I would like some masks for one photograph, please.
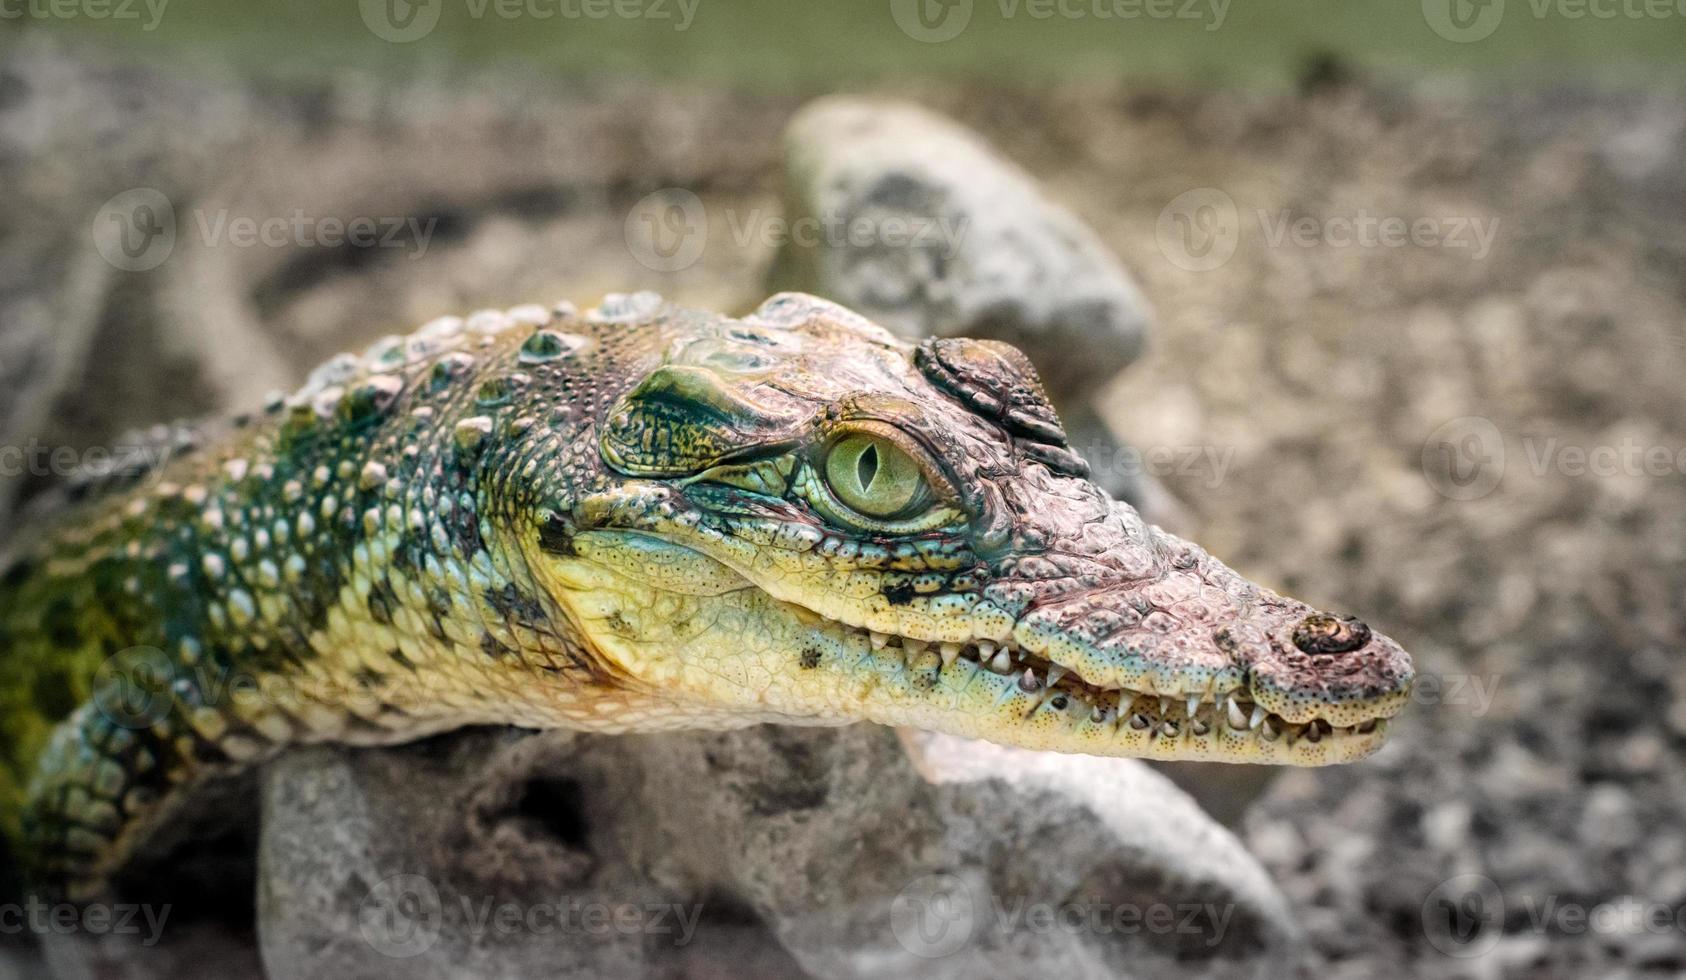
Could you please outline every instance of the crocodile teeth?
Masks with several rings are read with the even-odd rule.
[[[928,645],[927,641],[911,639],[904,639],[902,645],[908,655],[915,655],[924,651]]]
[[[943,665],[946,667],[952,664],[958,657],[961,651],[961,645],[957,643],[943,643],[940,647],[940,651]]]
[[[1050,666],[1048,670],[1047,687],[1053,687],[1070,671],[1056,664]]]
[[[1226,701],[1227,720],[1231,728],[1242,730],[1249,728],[1248,718],[1233,697]]]
[[[1162,718],[1169,715],[1172,702],[1171,698],[1162,696],[1159,700],[1159,713]]]
[[[1192,733],[1198,736],[1203,736],[1207,734],[1211,731],[1211,726],[1206,721],[1199,719],[1191,720],[1190,728]]]
[[[870,633],[870,642],[873,650],[883,649],[887,645],[889,638],[887,634],[874,631]]]
[[[1011,670],[1011,656],[1007,650],[1003,649],[995,653],[989,664],[989,669],[994,672],[1000,674],[1008,674]]]
[[[1249,729],[1257,728],[1266,720],[1268,713],[1261,705],[1255,705],[1248,723]]]
[[[1176,737],[1179,733],[1179,729],[1176,723],[1167,719],[1159,726],[1159,732],[1168,737]]]
[[[988,662],[993,656],[997,647],[993,642],[985,640],[977,641],[978,659],[982,662]]]
[[[1261,723],[1259,730],[1260,737],[1267,741],[1274,741],[1279,737],[1280,733],[1276,726],[1270,723],[1268,719]]]
[[[1147,717],[1140,712],[1136,712],[1129,717],[1128,722],[1131,728],[1137,730],[1144,730],[1148,728],[1150,723]]]
[[[1193,719],[1197,712],[1202,700],[1199,695],[1189,695],[1186,700],[1186,713],[1188,718]]]
[[[1090,713],[1089,719],[1092,723],[1099,724],[1103,723],[1108,716],[1109,710],[1101,705],[1094,705]]]
[[[1026,668],[1018,683],[1019,688],[1026,693],[1033,693],[1040,689],[1041,685],[1038,681],[1032,668]]]

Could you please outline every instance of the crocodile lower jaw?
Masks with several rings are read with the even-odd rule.
[[[1087,683],[1075,672],[1010,642],[931,642],[850,627],[851,631],[866,637],[875,657],[901,657],[905,669],[916,674],[929,671],[982,670],[1015,682],[1019,691],[1037,700],[1025,717],[1050,709],[1066,715],[1076,725],[1109,729],[1136,750],[1127,754],[1189,758],[1234,756],[1238,749],[1249,756],[1235,761],[1296,761],[1306,753],[1348,760],[1375,750],[1385,738],[1389,719],[1377,716],[1349,726],[1336,726],[1322,718],[1293,723],[1252,700],[1244,686],[1221,692],[1188,693],[1176,696]]]

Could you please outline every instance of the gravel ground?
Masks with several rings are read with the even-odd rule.
[[[1686,387],[1686,223],[1685,115],[1678,100],[1586,95],[1400,95],[1341,85],[1282,99],[1174,97],[1061,98],[1025,154],[1068,198],[1099,193],[1105,209],[1080,205],[1140,275],[1162,318],[1159,349],[1116,387],[1110,418],[1137,446],[1212,446],[1230,466],[1163,475],[1196,515],[1195,535],[1216,553],[1306,599],[1362,611],[1417,654],[1426,676],[1415,707],[1377,759],[1348,769],[1284,773],[1245,817],[1246,838],[1298,906],[1308,937],[1307,974],[1326,977],[1677,975],[1686,968],[1686,768],[1686,677],[1680,670],[1686,633]],[[1177,242],[1148,234],[1156,210],[1188,188],[1221,188],[1235,203],[1241,231],[1231,260],[1202,272]],[[1437,246],[1343,246],[1339,218],[1434,218],[1444,239]],[[1276,234],[1281,217],[1312,219],[1332,240],[1304,247]],[[1457,220],[1494,231],[1487,254],[1458,244]],[[1454,932],[1442,901],[1462,910]]]
[[[1285,888],[1306,930],[1306,975],[1320,978],[1666,976],[1686,971],[1686,569],[1686,115],[1679,93],[1401,89],[1356,82],[1325,64],[1295,93],[1184,92],[1092,85],[1031,91],[901,87],[893,93],[956,115],[1044,180],[1052,196],[1085,217],[1139,278],[1160,319],[1151,351],[1108,390],[1106,416],[1185,506],[1185,531],[1243,572],[1319,605],[1357,611],[1417,654],[1425,681],[1388,749],[1359,766],[1281,774],[1243,816],[1244,837]],[[654,276],[627,256],[621,224],[631,202],[659,186],[692,186],[718,215],[777,207],[777,131],[800,99],[654,90],[571,93],[541,110],[520,108],[536,96],[489,81],[457,98],[461,115],[487,122],[539,110],[590,137],[555,150],[579,177],[508,200],[480,194],[474,218],[426,257],[267,278],[259,320],[296,368],[356,337],[426,317],[447,309],[649,285],[682,300],[729,307],[749,301],[772,248],[718,248],[688,271]],[[126,359],[120,288],[111,286],[92,343],[101,354],[73,380],[45,440],[75,444],[109,436],[123,406],[205,408],[215,391],[186,377],[165,396]],[[359,120],[377,138],[394,113],[351,82],[250,105],[251,119],[291,113],[256,160],[279,167],[276,144],[325,153],[327,121]],[[45,167],[33,170],[31,228],[52,227],[55,207],[75,237],[111,188],[66,191]],[[42,277],[5,283],[9,301],[35,281],[49,306],[79,286]],[[215,139],[200,133],[195,165],[239,174],[250,158],[202,159]],[[58,89],[10,99],[10,111],[37,113]],[[96,405],[80,395],[96,387],[118,393]]]

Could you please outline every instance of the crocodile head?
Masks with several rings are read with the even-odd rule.
[[[939,339],[912,346],[845,309],[805,296],[784,293],[741,321],[670,310],[685,322],[597,422],[595,488],[543,519],[530,560],[584,635],[601,672],[642,706],[619,727],[642,728],[771,720],[828,723],[862,720],[930,729],[1039,749],[1156,758],[1316,765],[1360,759],[1379,747],[1413,680],[1411,661],[1398,645],[1355,619],[1323,612],[1254,584],[1192,544],[1150,525],[1089,481],[1025,356],[989,340]]]

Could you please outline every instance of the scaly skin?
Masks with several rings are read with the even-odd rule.
[[[1249,583],[1196,546],[1150,526],[1088,482],[1024,356],[1001,344],[951,339],[910,346],[840,307],[794,293],[775,297],[742,321],[667,306],[642,293],[583,314],[530,307],[439,322],[323,366],[304,389],[216,436],[189,436],[171,461],[142,475],[110,474],[20,548],[0,583],[0,793],[38,889],[91,899],[194,787],[306,741],[389,744],[476,722],[617,732],[864,720],[932,729],[1039,749],[1108,755],[1314,765],[1357,759],[1377,749],[1413,678],[1409,658],[1389,639]]]

